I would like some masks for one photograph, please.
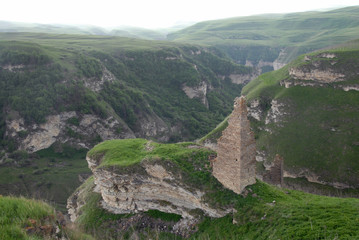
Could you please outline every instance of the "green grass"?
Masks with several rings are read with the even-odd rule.
[[[89,235],[82,232],[75,226],[67,227],[63,227],[58,223],[64,219],[57,219],[56,211],[53,207],[43,201],[23,198],[4,196],[0,196],[0,239],[5,240],[30,240],[53,239],[55,238],[55,234],[51,232],[51,236],[47,231],[41,231],[41,226],[55,228],[59,227],[59,231],[56,234],[56,239],[64,237],[75,240],[94,240],[94,238]],[[27,228],[34,229],[35,233],[27,233]]]
[[[197,144],[188,142],[172,144],[161,144],[154,142],[149,142],[144,139],[120,139],[116,140],[109,140],[101,143],[97,145],[87,153],[89,157],[97,158],[98,156],[102,159],[101,163],[99,167],[108,166],[115,166],[124,167],[139,163],[145,159],[168,159],[176,161],[181,159],[190,154],[198,152],[209,152],[202,149],[196,149],[188,148],[188,146]],[[144,148],[147,143],[154,150],[149,151]]]
[[[198,143],[201,144],[205,143],[206,140],[212,142],[217,142],[217,139],[222,136],[222,132],[226,127],[227,129],[228,123],[228,118],[230,117],[227,117],[210,132],[206,135],[200,139],[199,139]]]
[[[25,229],[25,225],[30,225],[29,219],[33,219],[39,222],[44,221],[46,217],[53,216],[54,212],[53,208],[46,204],[40,201],[25,199],[26,198],[4,197],[0,197],[0,239],[8,240],[33,239],[42,239],[35,236],[27,236]]]
[[[308,194],[301,192],[277,188],[263,183],[259,182],[249,188],[254,192],[246,198],[239,198],[237,202],[237,212],[233,216],[237,223],[232,225],[232,217],[229,216],[219,219],[207,219],[200,224],[199,231],[192,237],[196,239],[336,239],[357,239],[359,235],[358,227],[359,221],[358,213],[359,209],[359,199],[348,199],[332,198]]]

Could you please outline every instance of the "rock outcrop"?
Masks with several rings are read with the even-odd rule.
[[[307,80],[311,80],[322,83],[330,83],[344,81],[345,79],[345,75],[341,73],[335,72],[333,70],[329,69],[323,69],[325,70],[317,69],[307,69],[305,68],[301,69],[295,68],[291,68],[289,71],[289,75],[294,79]]]
[[[222,137],[219,138],[217,148],[217,157],[213,163],[213,174],[225,187],[230,189],[239,194],[241,193],[246,186],[253,184],[256,182],[255,160],[256,154],[254,135],[250,128],[250,123],[247,117],[247,108],[245,99],[243,97],[235,99],[234,109],[228,120],[228,126],[222,133]]]
[[[106,119],[99,118],[98,116],[89,114],[81,115],[74,111],[69,112],[65,112],[55,115],[50,115],[46,118],[46,122],[41,124],[30,124],[26,125],[24,119],[17,114],[11,114],[16,116],[16,118],[6,121],[6,135],[14,139],[18,142],[20,150],[25,150],[29,152],[35,152],[49,147],[56,142],[65,143],[71,143],[72,146],[84,148],[89,148],[93,146],[93,139],[96,135],[103,140],[118,138],[134,138],[135,136],[133,132],[121,120],[111,116]],[[74,119],[77,122],[74,124],[70,122],[70,119]]]
[[[205,81],[201,81],[198,86],[190,87],[185,84],[182,87],[182,89],[185,93],[190,99],[197,98],[208,108],[208,106],[207,93],[209,89],[209,86]]]
[[[174,229],[188,228],[188,223],[194,223],[198,217],[198,213],[215,218],[222,217],[233,210],[230,208],[214,207],[209,203],[204,189],[196,184],[191,184],[185,180],[186,174],[173,162],[169,160],[157,159],[144,159],[139,163],[127,167],[115,166],[111,167],[107,166],[100,166],[103,156],[89,156],[89,153],[87,157],[88,164],[94,175],[95,191],[101,194],[102,198],[101,204],[103,208],[112,213],[119,214],[144,212],[153,209],[168,213],[174,213],[182,216],[182,220],[175,225]],[[72,219],[76,219],[79,208],[82,206],[82,201],[78,202],[74,197],[69,202],[71,209]],[[148,142],[144,147],[143,151],[150,152],[155,148]],[[186,147],[189,149],[202,149],[197,145]],[[207,164],[209,167],[209,159]]]

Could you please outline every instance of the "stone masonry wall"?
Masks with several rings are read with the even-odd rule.
[[[228,121],[229,125],[223,132],[221,137],[218,141],[217,153],[217,157],[213,163],[213,174],[225,187],[230,189],[239,194],[240,194],[245,187],[256,182],[255,163],[256,149],[255,145],[254,134],[250,129],[250,123],[247,117],[247,108],[245,98],[235,98],[234,109]]]

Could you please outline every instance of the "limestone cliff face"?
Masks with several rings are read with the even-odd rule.
[[[256,178],[255,161],[256,151],[254,135],[250,128],[250,123],[247,117],[247,108],[245,99],[242,97],[240,98],[236,98],[233,111],[228,120],[228,126],[222,133],[222,137],[218,139],[217,152],[218,156],[213,163],[213,175],[226,187],[237,193],[241,193],[246,186],[256,183],[255,176]]]
[[[136,170],[123,172],[119,173],[113,168],[98,167],[100,160],[87,157],[88,164],[94,175],[96,187],[96,191],[100,193],[102,197],[102,207],[113,213],[119,214],[126,213],[133,213],[156,209],[163,212],[178,214],[182,216],[184,222],[195,218],[194,212],[200,210],[206,215],[212,217],[221,217],[229,213],[230,209],[223,210],[210,207],[203,199],[205,192],[198,187],[190,186],[184,183],[178,169],[175,168],[172,162],[160,160],[143,160],[140,165],[136,167]]]
[[[208,108],[207,92],[209,91],[210,87],[205,81],[201,81],[198,86],[190,87],[185,84],[182,87],[182,89],[190,99],[197,98]]]
[[[103,140],[118,138],[133,138],[135,137],[132,131],[122,121],[111,116],[106,119],[102,119],[95,115],[88,114],[86,115],[81,115],[73,111],[71,112],[65,112],[55,115],[50,115],[46,118],[46,122],[42,124],[34,124],[26,125],[24,119],[17,114],[12,114],[18,116],[14,119],[6,121],[6,135],[16,140],[19,144],[19,149],[28,151],[29,152],[35,152],[50,147],[54,142],[69,143],[76,147],[89,148],[93,146],[93,137],[98,136]],[[78,123],[76,125],[69,123],[69,119],[77,119]]]
[[[346,81],[355,79],[359,72],[356,68],[357,63],[349,62],[345,63],[341,62],[344,60],[333,53],[328,53],[326,52],[315,55],[306,55],[299,66],[291,67],[289,70],[290,79],[281,80],[280,85],[286,88],[295,86],[314,87],[330,87],[347,91],[353,90],[358,91],[359,89],[359,85],[352,82],[344,82]]]
[[[315,69],[305,69],[291,68],[289,71],[290,76],[295,79],[306,80],[311,80],[319,82],[326,83],[339,82],[344,80],[345,79],[345,75],[344,74],[335,72],[330,69],[323,70]]]
[[[289,70],[289,74],[293,79],[298,80],[298,79],[303,80],[311,80],[315,82],[322,83],[330,83],[344,81],[347,76],[339,69],[334,68],[336,63],[337,65],[336,55],[332,53],[322,53],[315,56],[310,56],[308,55],[304,57],[304,61],[306,64],[301,65],[298,67],[293,67]]]

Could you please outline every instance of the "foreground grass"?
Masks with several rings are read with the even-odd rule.
[[[63,239],[80,240],[94,240],[94,238],[89,235],[85,234],[75,226],[66,226],[60,225],[55,209],[48,204],[42,201],[24,198],[1,196],[0,199],[0,240],[29,240],[52,239]],[[57,227],[58,231],[55,233]]]
[[[200,226],[198,233],[192,237],[199,239],[301,239],[357,239],[359,236],[359,199],[344,199],[319,196],[292,190],[280,189],[258,181],[257,184],[249,187],[252,192],[246,198],[238,197],[236,208],[238,212],[232,216],[228,216],[220,219],[211,219],[207,218]],[[232,220],[236,221],[236,224],[232,224]]]
[[[190,239],[309,239],[357,239],[359,235],[359,199],[344,199],[319,196],[296,191],[277,188],[259,181],[246,189],[251,193],[246,197],[235,195],[231,196],[237,212],[218,219],[203,217],[197,232],[190,237]],[[97,239],[130,239],[134,232],[142,239],[146,239],[157,231],[149,230],[145,233],[138,231],[136,226],[126,232],[122,232],[115,228],[117,221],[123,218],[127,218],[134,215],[120,215],[112,214],[100,208],[101,196],[93,191],[93,179],[89,179],[84,186],[89,191],[85,195],[86,204],[82,207],[80,218],[76,221]],[[157,233],[157,239],[181,239],[181,237],[168,233]],[[166,216],[167,214],[156,211],[156,217]],[[153,212],[149,212],[149,216],[153,216]]]
[[[211,174],[211,169],[204,166],[210,166],[208,156],[212,151],[202,149],[192,143],[168,144],[159,144],[140,139],[130,139],[126,140],[114,140],[101,143],[88,153],[93,156],[97,153],[104,158],[101,167],[112,167],[109,169],[128,169],[139,164],[143,159],[157,161],[171,161],[177,165],[175,171],[185,173],[181,179],[186,183],[195,184],[207,193],[202,198],[212,206],[234,208],[233,213],[221,218],[216,219],[198,215],[201,220],[196,233],[192,235],[190,239],[314,239],[359,239],[359,199],[347,198],[346,199],[314,195],[292,190],[278,188],[259,181],[254,185],[247,187],[248,195],[244,197],[223,188]],[[93,192],[93,179],[89,179],[80,189],[84,190],[84,200],[86,204],[82,207],[80,216],[77,222],[84,226],[86,230],[96,234],[102,231],[103,239],[110,239],[119,236],[124,239],[129,239],[134,232],[142,239],[147,239],[150,235],[142,233],[135,225],[130,232],[121,232],[113,229],[114,223],[122,218],[126,218],[135,215],[117,215],[106,212],[99,207],[101,199],[99,194]],[[152,217],[178,221],[179,217],[167,215],[158,211],[149,211],[148,214]],[[180,239],[174,234],[167,233],[162,235],[158,234],[158,239]],[[199,157],[198,152],[205,151],[205,157]],[[136,160],[130,162],[129,151]],[[131,172],[136,170],[140,168],[132,168]],[[102,227],[96,228],[98,222]],[[217,205],[212,203],[217,201]]]
[[[14,239],[15,240],[23,239],[39,239],[35,237],[30,237],[26,235],[25,230],[25,225],[30,225],[29,219],[33,219],[37,221],[40,221],[49,216],[53,216],[54,212],[52,208],[48,205],[40,201],[31,200],[23,198],[7,197],[0,197],[0,239],[9,240]]]

